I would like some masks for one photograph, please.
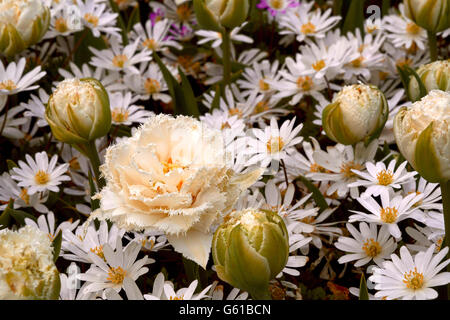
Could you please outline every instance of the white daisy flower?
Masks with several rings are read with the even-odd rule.
[[[269,60],[264,60],[258,63],[254,63],[251,68],[246,68],[244,71],[243,76],[245,80],[238,80],[237,84],[241,87],[243,96],[250,96],[260,94],[271,96],[274,91],[271,87],[267,80],[274,81],[278,81],[281,76],[278,72],[279,66],[279,62],[276,60],[271,64]]]
[[[84,290],[85,293],[102,291],[109,288],[114,289],[118,294],[123,288],[129,300],[142,299],[142,294],[135,282],[140,276],[148,272],[148,268],[143,266],[155,262],[146,256],[142,259],[136,260],[141,248],[140,244],[136,242],[130,242],[123,250],[121,240],[117,238],[117,243],[115,251],[108,243],[103,246],[104,259],[91,252],[88,253],[93,263],[88,271],[77,276],[78,279],[85,281],[89,283]]]
[[[41,67],[39,66],[30,71],[24,75],[23,73],[26,65],[26,58],[22,57],[17,64],[14,62],[9,63],[5,69],[2,61],[0,59],[0,95],[13,95],[23,91],[28,91],[33,90],[39,87],[39,85],[34,85],[32,84],[44,77],[47,73],[43,71],[41,73]]]
[[[243,292],[238,288],[234,288],[230,291],[226,297],[225,297],[223,285],[219,285],[219,281],[214,281],[212,285],[211,286],[210,291],[208,294],[209,297],[211,297],[210,300],[247,300],[249,296],[247,292]]]
[[[221,46],[222,42],[222,33],[214,31],[206,30],[199,30],[194,33],[198,36],[203,38],[196,43],[200,45],[210,42],[212,42],[212,48],[217,48]],[[248,23],[246,22],[241,25],[241,26],[233,28],[230,33],[230,40],[233,42],[253,43],[253,38],[240,34],[239,33],[243,27]],[[234,51],[234,49],[232,46],[231,50]]]
[[[107,7],[106,3],[102,3],[95,0],[77,0],[77,8],[79,9],[82,19],[83,24],[91,30],[94,37],[100,37],[101,33],[102,33],[116,37],[120,37],[119,33],[120,29],[115,27],[118,14],[110,11],[109,7]]]
[[[131,33],[130,37],[133,41],[139,38],[142,48],[149,50],[151,52],[156,52],[161,51],[167,48],[172,47],[181,50],[182,46],[175,41],[171,40],[168,36],[169,30],[171,26],[171,21],[167,19],[163,19],[154,23],[149,19],[145,24],[145,30],[141,23],[135,24]]]
[[[271,120],[270,125],[265,127],[264,130],[256,128],[252,129],[251,131],[254,137],[248,137],[247,142],[248,146],[244,153],[251,156],[246,165],[250,165],[260,163],[261,167],[267,167],[272,160],[280,161],[288,157],[295,145],[299,144],[304,138],[298,135],[304,124],[299,125],[294,128],[296,118],[294,116],[294,119],[285,121],[279,129],[277,122],[273,117]]]
[[[24,109],[24,107],[20,105],[9,109],[7,112],[0,116],[0,123],[3,128],[0,132],[0,136],[3,136],[9,139],[22,139],[26,136],[24,131],[19,127],[25,125],[29,120],[21,115]]]
[[[169,246],[166,236],[162,233],[156,230],[155,231],[151,230],[147,230],[143,232],[132,232],[133,238],[125,234],[125,238],[131,241],[135,241],[140,243],[143,251],[151,251],[156,252],[163,248]]]
[[[49,96],[44,89],[40,88],[38,92],[39,97],[31,93],[30,97],[31,99],[26,103],[21,102],[21,106],[28,110],[24,112],[24,116],[29,117],[33,117],[37,118],[37,126],[42,127],[48,126],[48,122],[45,118],[45,110],[47,102],[48,102]]]
[[[198,281],[194,280],[187,288],[181,288],[175,292],[174,285],[171,281],[164,281],[164,275],[161,273],[159,273],[156,278],[154,282],[153,288],[153,292],[148,294],[144,294],[144,299],[149,300],[201,300],[209,297],[207,294],[210,289],[211,289],[212,285],[208,286],[199,293],[195,295],[195,291],[198,285]]]
[[[151,1],[149,5],[157,13],[158,9],[162,11],[165,17],[179,24],[194,24],[196,21],[195,13],[190,3],[185,2],[180,4],[178,0],[175,1],[173,0],[165,0],[161,3],[155,1]]]
[[[19,166],[12,169],[14,173],[11,177],[16,180],[19,181],[18,186],[28,188],[28,194],[32,195],[37,192],[42,192],[48,190],[54,192],[59,192],[59,186],[63,181],[69,181],[70,177],[64,174],[67,170],[70,164],[64,164],[56,166],[58,159],[58,155],[53,155],[49,163],[48,154],[45,151],[35,154],[35,160],[30,155],[26,154],[26,163],[21,160],[18,163]]]
[[[99,50],[90,46],[90,49],[94,55],[91,59],[90,64],[96,67],[106,68],[107,70],[129,72],[138,74],[139,70],[134,65],[138,63],[149,61],[152,59],[150,52],[146,49],[141,52],[137,53],[136,52],[140,39],[138,39],[124,47],[121,44],[119,38],[113,37],[110,43],[112,47],[109,49]]]
[[[406,244],[407,248],[412,252],[416,252],[426,251],[431,245],[435,245],[435,254],[441,250],[444,239],[445,234],[445,230],[439,230],[436,232],[437,229],[432,228],[427,226],[426,227],[422,227],[414,223],[414,227],[406,227],[405,230],[408,235],[415,241],[411,244]]]
[[[362,196],[363,197],[372,195],[377,196],[381,193],[382,190],[389,190],[390,188],[397,189],[401,188],[401,185],[412,181],[417,173],[416,171],[408,172],[406,169],[407,161],[405,161],[395,169],[397,162],[395,159],[390,161],[388,167],[382,162],[378,162],[374,165],[371,161],[366,163],[366,168],[367,172],[363,172],[358,170],[352,169],[353,172],[362,178],[350,184],[349,187],[355,187],[364,186],[366,189]]]
[[[418,212],[418,211],[413,205],[421,200],[422,195],[411,194],[405,197],[398,195],[392,196],[388,190],[382,190],[380,194],[381,202],[381,206],[373,197],[359,198],[357,200],[369,213],[353,210],[349,211],[355,213],[349,217],[349,222],[362,221],[383,225],[387,225],[390,233],[394,238],[401,238],[401,232],[397,224],[401,221],[409,218],[414,219],[419,221],[423,221],[423,217]]]
[[[450,283],[450,272],[439,272],[443,269],[450,263],[450,259],[442,261],[445,257],[448,251],[447,246],[434,256],[433,253],[435,249],[433,244],[426,252],[419,252],[413,258],[408,250],[404,245],[400,250],[400,257],[394,254],[391,257],[392,261],[384,261],[382,268],[374,268],[374,274],[367,279],[375,283],[376,292],[375,297],[385,297],[389,300],[395,299],[412,300],[423,300],[434,299],[438,297],[438,292],[431,287],[441,286]]]
[[[48,235],[49,238],[52,242],[58,234],[64,230],[68,230],[72,231],[76,228],[80,221],[80,219],[72,223],[71,221],[64,221],[58,225],[55,230],[55,218],[54,214],[50,210],[46,215],[44,214],[40,215],[36,221],[29,218],[25,218],[25,224],[37,228]]]
[[[133,123],[143,123],[150,117],[154,115],[152,111],[145,110],[143,106],[139,106],[132,104],[137,99],[132,99],[132,95],[130,91],[124,94],[121,92],[118,92],[110,94],[110,104],[112,120],[112,123],[118,125],[124,125],[129,126]]]
[[[362,221],[359,225],[359,231],[351,224],[347,223],[346,226],[353,238],[341,236],[335,244],[336,248],[349,253],[337,259],[339,263],[346,263],[352,261],[357,260],[354,264],[355,267],[359,267],[365,265],[373,260],[376,264],[380,266],[384,260],[389,259],[389,256],[397,249],[397,243],[391,237],[387,226],[383,225],[378,231],[377,224],[367,224]]]
[[[441,190],[438,183],[430,183],[426,180],[424,178],[420,177],[416,187],[416,182],[417,181],[413,180],[402,185],[404,193],[407,194],[414,193],[424,195],[420,202],[416,203],[415,207],[424,212],[428,212],[430,210],[438,210],[442,212],[443,208],[441,200]]]

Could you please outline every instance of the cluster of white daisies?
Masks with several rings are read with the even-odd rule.
[[[32,213],[37,219],[25,218],[25,224],[41,230],[53,240],[62,233],[61,258],[72,263],[67,270],[60,270],[62,299],[248,299],[248,294],[236,288],[227,291],[217,280],[198,290],[197,280],[185,286],[169,280],[160,270],[151,269],[159,252],[172,250],[164,233],[157,231],[129,232],[103,221],[98,225],[84,223],[91,213],[90,172],[89,160],[69,145],[58,142],[51,134],[44,114],[50,93],[39,84],[45,81],[55,88],[63,79],[92,77],[100,81],[109,94],[113,127],[110,136],[97,140],[97,149],[103,158],[107,147],[116,143],[161,111],[172,110],[169,88],[152,54],[156,52],[177,80],[180,69],[202,88],[201,102],[207,112],[199,116],[202,123],[223,133],[227,149],[233,155],[232,164],[234,171],[243,172],[254,164],[267,169],[264,177],[244,192],[233,209],[239,210],[252,207],[275,211],[284,219],[289,233],[290,255],[286,266],[272,283],[273,288],[282,288],[283,297],[302,299],[298,278],[304,269],[316,270],[318,277],[345,285],[345,278],[355,285],[353,273],[367,273],[373,299],[432,299],[438,297],[434,287],[450,283],[450,274],[441,272],[450,261],[444,259],[449,248],[441,248],[444,235],[443,210],[439,185],[427,182],[411,169],[393,145],[392,121],[399,107],[409,104],[395,67],[405,65],[415,68],[429,61],[426,31],[404,16],[402,4],[381,18],[365,20],[364,35],[359,32],[344,34],[336,27],[342,17],[332,15],[332,9],[319,8],[313,1],[281,0],[257,0],[257,13],[267,25],[269,37],[249,33],[249,22],[231,31],[232,57],[242,68],[242,73],[233,84],[226,88],[217,108],[213,108],[217,88],[215,84],[223,78],[221,33],[198,28],[191,0],[139,1],[140,6],[149,6],[150,15],[147,20],[119,29],[122,12],[116,13],[107,0],[44,0],[51,12],[50,27],[41,42],[8,61],[4,58],[0,63],[0,133],[19,152],[17,164],[0,175],[0,210],[5,210],[10,200],[14,199],[14,208]],[[357,83],[369,83],[378,86],[389,100],[389,118],[379,138],[366,145],[362,142],[353,147],[330,143],[321,132],[322,111],[343,86]],[[85,63],[76,65],[74,57],[88,30],[107,44],[105,49],[87,48],[91,56]],[[326,204],[320,207],[315,196],[300,177],[309,180],[322,194]],[[129,13],[139,2],[114,0],[120,9]],[[45,70],[45,66],[53,65],[55,55],[64,57],[60,66],[53,74]],[[153,279],[153,287],[144,290],[137,285],[142,277]],[[274,54],[278,47],[292,53],[282,59]],[[66,220],[57,212],[62,209],[72,214],[73,218]],[[18,101],[25,91],[31,92],[28,100]],[[257,43],[261,41],[270,42],[272,38],[280,39],[280,43]],[[308,124],[299,121],[309,112]],[[2,161],[6,163],[8,150],[3,150]],[[438,36],[444,40],[449,34],[448,30]],[[357,295],[359,290],[353,288],[349,291]],[[30,155],[27,149],[38,150]],[[308,132],[320,132],[310,137]]]

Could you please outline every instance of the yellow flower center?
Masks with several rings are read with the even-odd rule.
[[[221,130],[228,129],[232,127],[230,125],[227,120],[226,122],[222,123],[221,128]]]
[[[62,17],[55,19],[55,28],[58,32],[63,33],[68,31],[68,26],[66,20]]]
[[[320,60],[313,64],[312,66],[314,70],[319,71],[325,67],[326,65],[324,60],[322,60],[324,59]]]
[[[121,123],[127,120],[129,115],[129,113],[119,108],[114,108],[116,109],[113,109],[111,114],[113,121],[117,123]]]
[[[11,91],[17,88],[17,87],[14,81],[10,80],[6,80],[2,82],[0,82],[0,90],[6,90]]]
[[[368,33],[372,33],[377,30],[378,30],[378,27],[375,25],[371,26],[367,26],[366,28],[366,30]]]
[[[183,4],[179,6],[178,6],[176,10],[176,13],[178,17],[180,20],[181,21],[185,22],[189,20],[192,14],[191,8],[190,8],[188,4]]]
[[[373,258],[379,255],[380,254],[382,249],[379,243],[372,238],[370,238],[365,241],[362,248],[368,256]]]
[[[268,103],[264,101],[261,101],[257,103],[254,109],[254,113],[256,114],[269,110],[269,108]]]
[[[71,169],[76,170],[80,170],[81,168],[80,164],[77,157],[72,158],[69,162],[68,162]]]
[[[270,154],[277,153],[281,151],[284,145],[284,143],[281,137],[277,136],[278,137],[271,137],[267,143],[267,145],[266,143],[267,149]]]
[[[424,283],[424,278],[423,274],[418,272],[416,267],[414,270],[410,270],[410,271],[404,274],[403,281],[406,284],[407,288],[414,290],[420,289],[423,287]]]
[[[151,39],[147,38],[144,42],[143,40],[143,45],[150,50],[155,50],[157,47],[157,43],[155,39]]]
[[[184,300],[184,296],[182,294],[180,297],[176,296],[174,297],[172,296],[168,299],[171,300]]]
[[[171,171],[175,169],[184,169],[187,167],[176,163],[173,163],[172,158],[170,158],[166,161],[161,161],[161,162],[163,166],[163,170],[164,174],[166,174]],[[181,186],[180,187],[181,189]]]
[[[312,79],[308,76],[303,76],[305,77],[300,77],[298,78],[296,83],[298,88],[303,90],[304,91],[308,91],[312,89],[314,83],[313,83]]]
[[[411,66],[413,62],[412,59],[408,58],[403,58],[405,59],[400,59],[396,61],[396,64],[398,67]]]
[[[316,32],[316,28],[315,25],[310,22],[307,23],[302,25],[301,28],[301,32],[304,34],[311,34]]]
[[[113,65],[119,68],[123,68],[126,61],[128,61],[128,57],[125,55],[121,54],[114,57],[112,61]]]
[[[351,62],[352,66],[356,68],[360,68],[362,65],[363,60],[364,62],[364,58],[365,57],[361,56],[360,57],[356,59]]]
[[[417,35],[420,31],[420,27],[416,24],[412,22],[411,22],[407,24],[406,28],[406,32],[413,35]]]
[[[26,204],[27,205],[29,205],[29,200],[30,198],[27,191],[27,188],[23,188],[22,190],[21,188],[21,192],[19,196]]]
[[[270,5],[273,9],[278,10],[282,9],[283,7],[284,1],[282,0],[271,0],[270,3]]]
[[[154,94],[159,92],[161,88],[161,86],[159,82],[155,79],[149,78],[147,78],[145,82],[144,87],[147,93],[150,94]]]
[[[270,90],[270,86],[266,81],[265,83],[264,79],[260,79],[259,82],[259,87],[261,91],[266,91]]]
[[[377,173],[377,178],[379,186],[380,185],[387,186],[391,184],[394,180],[392,171],[388,170],[382,170],[381,172]]]
[[[177,57],[177,63],[182,66],[185,70],[191,70],[195,73],[199,72],[201,66],[200,62],[196,61],[193,61],[193,57],[191,56],[183,56],[181,55]]]
[[[395,222],[397,218],[398,214],[398,210],[394,207],[385,207],[387,208],[382,208],[380,212],[380,216],[381,220],[385,223],[389,223],[390,224]]]
[[[356,170],[360,170],[364,167],[360,164],[353,161],[351,161],[341,165],[341,171],[347,179],[352,178],[357,176],[352,170],[352,169]]]
[[[86,13],[84,16],[84,19],[89,23],[95,27],[97,27],[98,26],[99,18],[96,16],[90,13]]]
[[[238,108],[233,108],[229,109],[229,113],[231,117],[232,116],[236,115],[240,118],[242,118],[243,114],[242,110],[241,110]]]
[[[126,275],[126,270],[123,270],[120,266],[116,268],[112,267],[110,267],[110,271],[109,269],[107,280],[113,283],[114,284],[122,284],[124,279]]]
[[[314,163],[310,165],[310,172],[318,172],[325,173],[327,170],[321,166],[316,163]]]
[[[94,248],[91,248],[90,251],[95,254],[102,259],[105,260],[105,257],[103,251],[103,246],[101,245]]]
[[[40,170],[35,174],[35,182],[40,185],[44,185],[49,182],[50,178],[49,174],[47,172]]]

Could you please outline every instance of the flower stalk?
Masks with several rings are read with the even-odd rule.
[[[225,29],[221,34],[222,34],[222,40],[223,62],[223,86],[224,88],[231,83],[231,73],[232,72],[231,67],[232,60],[231,53],[231,42],[230,33],[229,31]]]
[[[428,42],[430,54],[431,63],[437,60],[438,59],[437,50],[437,37],[435,33],[431,31],[427,31],[428,38]]]
[[[441,192],[443,205],[443,210],[445,230],[445,237],[443,247],[450,247],[450,180],[446,181],[444,181],[440,183]],[[447,299],[450,299],[450,284],[447,284]],[[450,272],[450,264],[445,268],[447,268],[447,272]],[[446,258],[450,258],[450,254],[448,254]]]

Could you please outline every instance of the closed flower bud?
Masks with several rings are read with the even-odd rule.
[[[322,119],[323,127],[328,137],[334,141],[346,145],[352,145],[364,140],[367,142],[377,138],[380,134],[387,120],[389,111],[388,104],[384,95],[377,87],[369,85],[357,84],[358,85],[345,86],[338,94],[334,101],[325,108],[322,115]]]
[[[404,0],[405,10],[406,16],[412,20],[418,25],[423,28],[431,32],[436,33],[444,30],[450,27],[450,0]]]
[[[109,132],[111,125],[111,114],[108,95],[106,91],[99,81],[89,78],[84,79],[72,79],[66,80],[60,83],[49,99],[45,114],[46,119],[50,126],[55,137],[60,141],[71,144],[83,144],[92,141],[105,135]]]
[[[48,235],[36,228],[30,226],[26,226],[17,231],[4,230],[0,231],[0,300],[15,300],[19,299],[34,300],[54,300],[58,299],[60,290],[60,279],[58,271],[53,261],[51,242]]]
[[[48,29],[50,22],[50,12],[49,8],[45,6],[41,0],[0,0],[0,52],[9,57],[19,53],[30,46],[40,41]]]
[[[433,90],[419,101],[415,102],[409,107],[400,109],[394,120],[394,133],[397,144],[402,154],[419,174],[431,182],[438,182],[450,180],[450,93],[438,90]]]
[[[253,209],[248,209],[232,213],[226,217],[224,222],[216,231],[213,238],[212,251],[217,273],[220,279],[251,294],[256,299],[263,299],[268,297],[269,283],[283,269],[287,262],[289,251],[289,241],[286,227],[281,217],[272,212]]]
[[[427,93],[434,90],[450,91],[450,58],[449,60],[437,61],[422,66],[418,68],[416,72],[420,78],[426,89]],[[420,99],[420,90],[419,85],[415,77],[411,76],[408,89],[410,97],[412,101],[416,101]]]
[[[199,25],[205,29],[220,31],[225,27],[231,29],[239,26],[246,21],[249,10],[249,0],[194,0],[194,7]]]

